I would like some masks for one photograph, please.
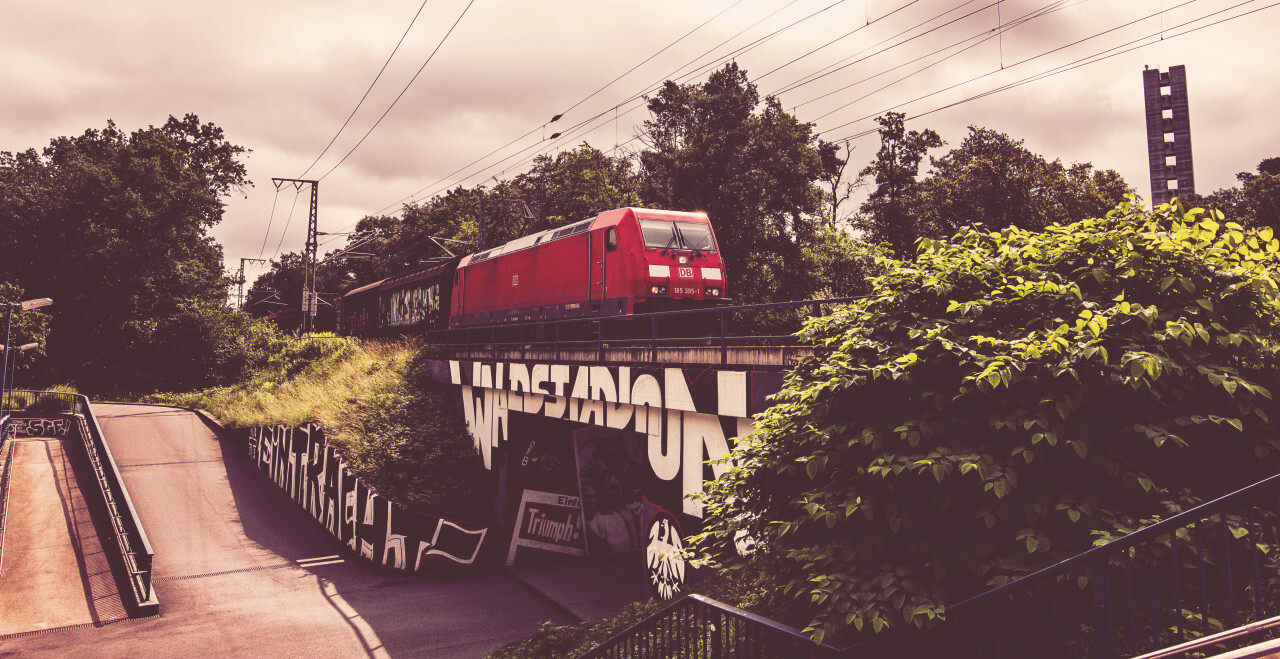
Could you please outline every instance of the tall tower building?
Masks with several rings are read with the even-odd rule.
[[[1143,79],[1152,204],[1156,205],[1167,202],[1175,196],[1185,196],[1195,192],[1187,88],[1184,65],[1171,66],[1167,72],[1150,69],[1143,70]]]

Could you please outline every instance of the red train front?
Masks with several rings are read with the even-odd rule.
[[[524,237],[492,249],[463,258],[455,271],[449,326],[457,327],[509,322],[618,315],[714,306],[725,301],[726,272],[710,222],[705,214],[638,208],[627,208],[603,212],[582,222]]]

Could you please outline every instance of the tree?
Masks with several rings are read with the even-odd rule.
[[[920,164],[929,149],[941,147],[944,143],[936,132],[930,129],[906,132],[903,113],[890,112],[878,118],[881,146],[874,161],[860,172],[860,176],[873,176],[876,187],[862,206],[858,227],[866,233],[868,240],[887,244],[896,256],[905,257],[913,252],[915,240],[925,234],[915,212]]]
[[[38,343],[38,348],[24,352],[11,363],[16,373],[29,374],[35,369],[34,365],[47,358],[46,346],[49,329],[49,317],[44,309],[20,312],[15,309],[11,317],[12,326],[10,330],[9,345],[20,346],[33,342]],[[24,291],[14,284],[7,282],[0,282],[0,302],[17,303],[31,298],[24,295]],[[17,384],[23,389],[33,384],[24,380]],[[4,341],[1,333],[0,342]],[[5,331],[0,326],[0,332]]]
[[[1257,165],[1256,172],[1240,172],[1235,176],[1242,186],[1216,190],[1208,195],[1186,195],[1186,203],[1220,211],[1229,216],[1236,217],[1247,227],[1269,227],[1280,231],[1280,157],[1266,158]]]
[[[193,307],[223,302],[229,280],[222,271],[221,248],[205,233],[222,218],[222,198],[250,184],[239,158],[246,150],[227,141],[221,129],[189,114],[181,119],[172,117],[163,125],[125,133],[110,122],[104,130],[89,130],[80,136],[55,138],[42,152],[0,153],[0,254],[0,279],[16,283],[33,296],[54,298],[49,351],[52,373],[47,377],[73,379],[84,391],[146,390],[156,375],[169,369],[169,356],[154,349],[156,341],[183,338],[163,336],[165,320]],[[191,373],[192,382],[203,381],[207,374]]]
[[[785,112],[775,97],[760,99],[755,85],[749,82],[745,72],[732,63],[711,74],[706,83],[679,85],[669,80],[647,104],[652,117],[644,123],[643,136],[648,147],[640,153],[641,196],[648,205],[676,210],[702,210],[708,212],[733,279],[733,296],[738,301],[755,303],[806,298],[822,285],[821,275],[806,259],[804,247],[815,239],[824,199],[819,182],[830,180],[841,165],[836,146],[817,139],[812,126]]]
[[[1025,148],[1022,141],[990,129],[970,126],[970,133],[959,146],[940,158],[931,158],[932,170],[920,187],[921,203],[916,206],[926,235],[934,238],[950,235],[965,225],[979,222],[993,230],[1011,226],[1038,232],[1053,223],[1067,223],[1075,218],[1100,216],[1133,193],[1114,170],[1094,171],[1089,163],[1075,163],[1068,169],[1058,160],[1049,161]]]
[[[1272,397],[1280,383],[1280,242],[1269,227],[1255,231],[1167,204],[1150,213],[1128,201],[1106,216],[1044,230],[965,228],[950,240],[923,239],[914,261],[898,262],[874,283],[873,296],[808,324],[802,335],[816,355],[798,366],[755,429],[724,458],[735,466],[708,486],[703,533],[693,541],[707,559],[729,571],[763,571],[775,576],[793,600],[795,617],[819,638],[925,624],[951,603],[1058,561],[1204,500],[1276,473],[1280,408]],[[734,550],[743,537],[755,539],[757,550],[744,558]]]

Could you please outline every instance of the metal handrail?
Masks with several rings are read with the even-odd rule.
[[[561,358],[561,351],[567,347],[595,347],[598,356],[603,357],[605,350],[625,343],[629,347],[649,347],[651,360],[657,363],[657,350],[661,345],[692,341],[717,342],[721,352],[720,364],[728,364],[728,348],[731,341],[736,346],[741,342],[794,341],[794,334],[762,335],[735,335],[729,331],[730,314],[758,311],[812,308],[816,316],[824,305],[846,304],[867,298],[858,296],[816,300],[715,307],[624,315],[585,316],[565,319],[490,324],[427,331],[428,340],[433,348],[448,351],[454,348],[487,348],[554,349],[557,361]],[[702,336],[680,337],[658,337],[658,321],[711,316],[718,320],[718,331]],[[606,327],[627,324],[640,327],[646,319],[650,323],[649,337],[606,337]],[[562,339],[563,328],[580,329],[585,322],[595,325],[595,338]],[[526,331],[541,328],[549,333],[554,330],[555,340],[525,341]],[[519,330],[519,341],[497,340],[500,331],[503,335]],[[487,340],[474,341],[471,337],[488,333]]]
[[[120,556],[130,576],[128,580],[136,603],[140,606],[153,600],[151,589],[151,569],[154,557],[154,552],[124,484],[113,456],[100,428],[87,397],[63,392],[30,392],[41,395],[56,394],[53,398],[66,400],[70,406],[67,413],[76,414],[88,458],[95,475],[111,524]]]
[[[15,442],[9,440],[8,431],[10,416],[6,413],[0,420],[0,453],[5,454],[3,468],[0,472],[0,571],[3,571],[3,563],[6,531],[8,518],[10,483]]]
[[[841,649],[825,643],[817,644],[801,630],[698,594],[690,594],[681,598],[581,655],[578,659],[684,656],[726,657],[745,656],[831,657],[841,653]],[[770,654],[778,650],[783,654]]]
[[[946,608],[946,621],[932,632],[932,643],[962,657],[1018,656],[1018,649],[1059,647],[1070,640],[1084,655],[1104,659],[1154,652],[1190,639],[1203,641],[1212,634],[1211,622],[1231,629],[1248,619],[1260,620],[1277,609],[1276,594],[1262,590],[1263,565],[1276,560],[1263,549],[1264,538],[1280,530],[1275,522],[1280,511],[1280,474],[1258,482]],[[1226,637],[1206,644],[1220,645]],[[1167,548],[1158,541],[1168,536]],[[1232,524],[1242,535],[1233,534]]]

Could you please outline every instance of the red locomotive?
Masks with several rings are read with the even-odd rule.
[[[527,236],[476,254],[349,291],[342,299],[341,331],[358,334],[381,334],[412,328],[443,329],[519,322],[612,316],[713,306],[726,302],[726,273],[711,226],[706,214],[638,208],[624,208],[601,213],[588,220]]]

